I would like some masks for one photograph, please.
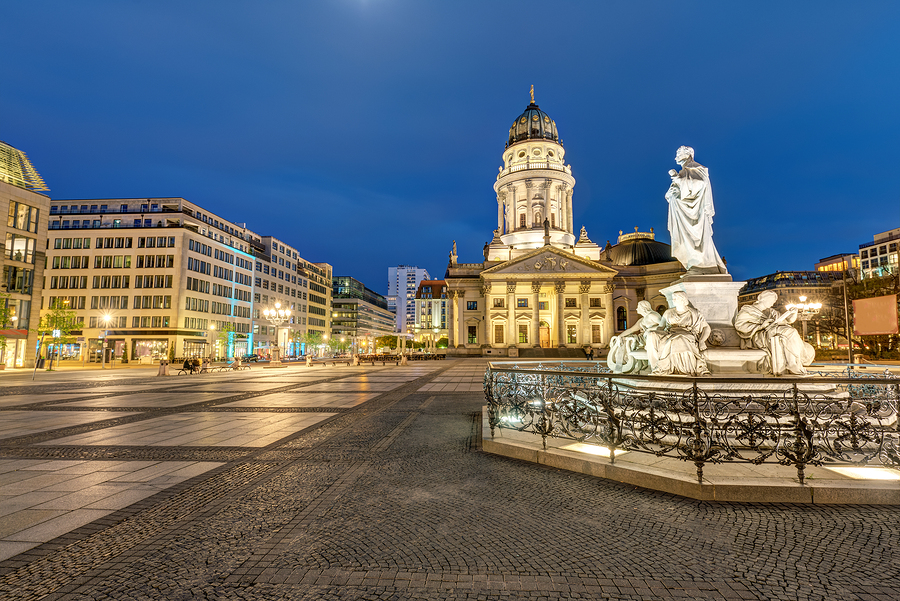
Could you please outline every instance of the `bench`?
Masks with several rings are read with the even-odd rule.
[[[349,366],[352,365],[352,358],[322,358],[320,359],[311,359],[307,361],[307,366],[324,365],[330,364],[335,367],[338,364],[345,364]]]

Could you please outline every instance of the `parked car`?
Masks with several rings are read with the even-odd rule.
[[[257,362],[260,360],[260,356],[256,354],[248,354],[250,355],[245,355],[242,359],[242,361],[251,362]]]

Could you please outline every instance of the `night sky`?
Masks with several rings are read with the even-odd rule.
[[[900,2],[531,2],[383,0],[224,2],[32,2],[5,3],[0,27],[5,61],[0,96],[0,139],[27,152],[55,199],[181,196],[263,235],[271,234],[296,246],[307,260],[331,262],[337,275],[352,275],[380,293],[387,293],[387,266],[412,263],[442,278],[453,239],[457,240],[461,262],[478,262],[496,224],[495,181],[509,127],[529,102],[528,87],[534,85],[537,104],[556,121],[575,178],[574,219],[600,245],[637,226],[668,243],[666,193],[677,147],[694,146],[697,161],[709,168],[716,206],[714,241],[737,281],[782,270],[809,270],[822,256],[855,251],[877,233],[900,225]]]

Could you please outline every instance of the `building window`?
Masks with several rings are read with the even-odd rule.
[[[600,298],[590,298],[589,301],[589,306],[592,308],[602,308],[602,303]]]
[[[468,335],[467,338],[467,342],[470,344],[477,344],[477,326],[467,326]]]
[[[544,311],[548,310],[547,301],[539,301],[538,303],[538,307],[540,311]]]
[[[505,306],[505,299],[501,298],[494,298],[493,301],[493,307],[496,308],[504,308]]]
[[[577,325],[566,325],[566,331],[567,343],[572,344],[577,343]]]
[[[494,325],[494,342],[500,344],[504,343],[504,327],[501,323],[501,325]]]
[[[517,307],[520,308],[527,308],[528,306],[528,299],[526,298],[518,298],[517,301]]]
[[[592,343],[596,344],[602,342],[601,335],[601,326],[598,324],[592,324],[591,328],[592,330]]]
[[[477,310],[477,301],[467,301],[466,305],[466,309],[469,310]]]
[[[526,217],[524,213],[519,215],[519,227],[521,228],[525,228],[526,226]]]
[[[574,298],[566,298],[565,301],[565,307],[568,308],[576,308],[576,299]]]
[[[616,311],[616,326],[618,331],[623,331],[627,329],[627,310],[623,307],[618,307]]]
[[[520,324],[518,327],[518,332],[519,344],[528,344],[528,324]]]

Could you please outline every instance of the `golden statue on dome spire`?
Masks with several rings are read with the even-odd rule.
[[[531,104],[534,104],[534,87],[532,83],[530,90]]]

